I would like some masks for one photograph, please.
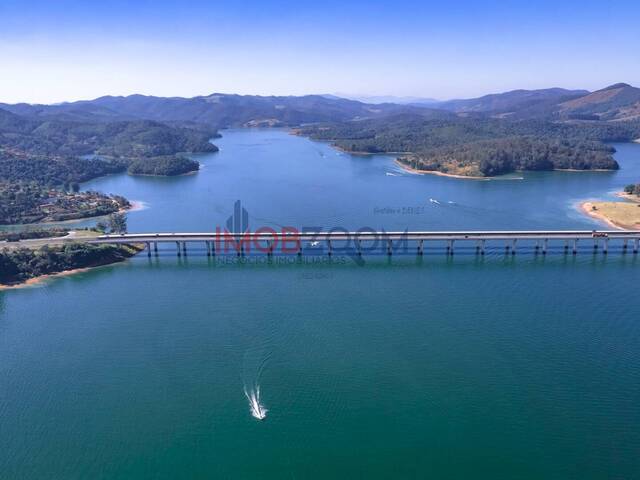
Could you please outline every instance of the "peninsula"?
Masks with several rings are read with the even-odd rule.
[[[30,284],[52,275],[75,272],[94,267],[107,265],[124,261],[142,250],[144,246],[134,245],[96,245],[79,242],[64,243],[60,242],[48,242],[51,244],[35,248],[22,247],[9,249],[5,247],[0,252],[0,289]]]
[[[615,228],[634,230],[640,229],[640,184],[635,185],[628,185],[623,192],[617,195],[625,200],[612,202],[596,201],[581,202],[580,207],[584,213],[609,225]]]

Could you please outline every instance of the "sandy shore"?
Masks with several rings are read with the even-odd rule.
[[[615,229],[626,229],[625,227],[617,224],[598,211],[593,209],[594,204],[596,204],[599,202],[593,202],[589,201],[580,203],[579,207],[583,213],[591,217],[600,221],[606,225]]]
[[[123,213],[139,211],[148,208],[148,206],[144,203],[145,202],[133,200],[129,202],[131,206],[127,208],[122,208],[117,212],[119,213]],[[91,218],[97,218],[95,217],[88,217]]]
[[[63,277],[73,275],[78,273],[85,272],[98,267],[86,267],[84,268],[80,268],[54,273],[43,275],[37,277],[31,278],[21,283],[9,285],[0,284],[0,291],[13,289],[17,289],[38,286],[42,284],[46,281],[55,278]],[[100,266],[106,266],[105,264]]]
[[[579,204],[580,210],[585,214],[604,223],[612,228],[626,230],[636,230],[640,228],[640,205],[630,202],[613,202],[591,201],[586,201]]]
[[[620,192],[616,193],[617,198],[618,197],[626,200],[631,202],[640,203],[640,197],[636,195],[630,194],[628,194],[624,192]]]
[[[433,175],[453,178],[462,179],[478,180],[482,180],[486,181],[491,179],[489,177],[475,176],[469,176],[456,174],[452,174],[436,171],[415,169],[406,165],[396,159],[395,162],[396,164],[406,171],[414,174],[427,175]]]

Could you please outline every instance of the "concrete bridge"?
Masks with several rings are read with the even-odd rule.
[[[323,253],[330,255],[337,252],[346,252],[358,254],[380,252],[390,255],[397,251],[414,251],[420,256],[427,248],[445,246],[447,254],[453,254],[455,245],[464,244],[475,246],[477,254],[485,254],[485,247],[498,245],[514,255],[519,245],[532,247],[536,252],[546,254],[550,246],[560,246],[565,253],[577,254],[579,245],[586,244],[595,250],[601,249],[606,254],[612,245],[619,246],[625,253],[629,248],[637,255],[640,241],[640,230],[596,230],[586,231],[576,230],[496,231],[414,231],[392,232],[367,230],[355,231],[338,230],[313,232],[299,232],[293,229],[287,229],[279,232],[269,229],[254,232],[237,233],[223,232],[187,233],[136,233],[103,235],[88,241],[88,243],[101,244],[145,243],[150,256],[152,249],[157,253],[159,244],[174,243],[178,254],[187,253],[187,244],[198,243],[204,245],[208,255],[225,254],[243,255],[252,251],[271,255],[277,251],[284,254]]]

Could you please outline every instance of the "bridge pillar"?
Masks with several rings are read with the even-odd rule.
[[[623,252],[626,252],[628,247],[628,240],[626,237],[623,242]]]
[[[150,242],[146,242],[146,246],[148,257],[151,257],[151,246]]]
[[[177,253],[178,256],[181,256],[181,252],[180,247],[181,249],[180,242],[176,241]]]
[[[569,246],[569,240],[567,240],[569,239],[565,240],[564,249],[565,254],[568,250]]]
[[[481,247],[480,251],[481,255],[485,255],[485,246],[486,240],[482,239],[484,240],[481,240]]]
[[[331,256],[332,254],[332,244],[330,239],[327,240],[328,251],[328,255]]]
[[[392,241],[389,239],[387,242],[387,255],[392,255]]]
[[[517,240],[515,237],[512,241],[512,252],[511,252],[514,256],[516,253],[516,246]]]
[[[185,255],[186,255],[187,251],[186,242],[185,240],[183,243],[182,241],[182,249]]]
[[[425,242],[421,239],[418,244],[418,253],[419,255],[423,255],[424,248],[423,246],[423,242]]]
[[[609,238],[605,238],[603,242],[603,253],[606,254],[608,253],[608,248]]]
[[[454,240],[448,240],[447,246],[447,250],[448,254],[453,255],[454,251]]]
[[[577,245],[578,239],[574,239],[573,242],[573,247],[572,252],[574,255],[577,254]]]
[[[634,248],[633,253],[635,254],[639,253],[638,252],[639,239],[637,238],[635,239],[634,240]]]
[[[534,248],[536,252],[537,254],[537,252],[540,248],[540,240],[538,239],[537,238],[536,243]]]
[[[594,250],[597,250],[599,245],[598,244],[598,239],[596,238],[594,238],[594,244],[593,246]]]
[[[361,246],[361,240],[358,238],[355,239],[355,240],[357,251],[357,255],[360,256],[362,255]]]
[[[208,257],[211,255],[210,248],[210,243],[209,241],[205,241],[206,252]]]
[[[548,246],[548,239],[545,238],[543,241],[543,249],[542,251],[543,255],[546,255]]]
[[[154,242],[154,253],[157,254],[158,252],[158,242]]]

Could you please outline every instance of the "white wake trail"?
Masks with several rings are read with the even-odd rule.
[[[250,410],[252,416],[259,420],[265,419],[268,411],[260,402],[260,388],[258,384],[254,387],[249,392],[245,386],[244,391],[245,395],[249,402]]]

